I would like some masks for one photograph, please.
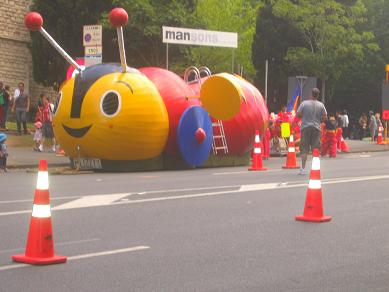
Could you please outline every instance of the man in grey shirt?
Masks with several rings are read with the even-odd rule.
[[[25,134],[28,134],[27,127],[27,119],[26,114],[29,110],[30,104],[30,100],[29,96],[24,90],[24,83],[20,82],[18,86],[19,91],[19,95],[14,97],[16,98],[15,99],[13,103],[12,110],[13,112],[16,108],[16,117],[18,134],[21,135],[21,124],[23,125],[23,129]]]
[[[324,122],[327,118],[327,112],[323,103],[317,100],[320,93],[319,89],[315,88],[312,91],[312,95],[310,100],[303,101],[300,105],[297,111],[297,116],[302,118],[301,133],[301,141],[300,148],[302,164],[302,168],[300,168],[300,174],[302,175],[306,174],[305,170],[307,155],[310,149],[318,148],[320,151],[321,141],[321,122]]]

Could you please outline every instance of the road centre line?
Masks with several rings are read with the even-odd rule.
[[[247,171],[247,170],[245,171],[228,172],[224,172],[214,173],[211,175],[226,175],[243,174],[252,174],[256,172],[251,171]],[[279,172],[284,170],[281,169],[271,169],[269,170],[265,171],[267,172]]]
[[[95,241],[97,241],[102,240],[97,238],[93,238],[91,239],[79,240],[75,241],[61,242],[54,244],[57,246],[62,246],[74,244],[87,243]],[[6,253],[16,251],[20,251],[25,249],[25,247],[21,247],[19,248],[10,249],[4,250],[0,250],[0,254],[2,253]]]
[[[56,211],[80,208],[121,205],[124,204],[136,204],[150,202],[195,198],[233,194],[247,192],[289,188],[304,187],[308,186],[308,179],[303,181],[267,183],[236,186],[221,186],[212,188],[189,189],[192,190],[196,190],[205,189],[210,190],[232,188],[236,188],[232,190],[213,191],[204,193],[188,194],[171,196],[150,198],[120,201],[120,199],[130,196],[140,194],[138,193],[128,193],[110,194],[90,196],[86,196],[76,200],[60,205],[54,207],[51,211]],[[380,175],[376,176],[353,177],[322,180],[322,185],[356,182],[373,180],[388,179],[389,175]],[[141,195],[168,193],[178,192],[180,190],[163,190],[159,191],[142,192]],[[23,211],[19,211],[0,213],[0,216],[13,215],[32,212],[29,210],[25,210]]]
[[[134,246],[136,247],[131,247],[127,248],[112,250],[100,252],[85,254],[73,256],[68,257],[67,260],[68,261],[78,260],[83,259],[102,256],[106,256],[111,255],[124,253],[129,252],[145,250],[151,248],[148,246]],[[24,264],[10,264],[12,265],[8,265],[0,267],[0,271],[2,271],[14,269],[31,266],[32,265]]]
[[[32,199],[19,199],[21,200],[16,200],[0,201],[0,204],[4,204],[19,203],[28,203],[28,202],[32,203]],[[50,200],[53,201],[60,200],[73,199],[77,199],[82,197],[84,196],[69,196],[67,197],[51,197]]]
[[[136,200],[116,201],[113,202],[109,205],[135,204],[140,203],[162,201],[181,199],[185,199],[194,198],[214,196],[232,194],[247,192],[267,190],[278,189],[292,188],[301,187],[306,187],[308,183],[307,181],[296,181],[298,182],[275,183],[269,183],[246,185],[241,185],[239,189],[231,190],[225,190],[221,191],[211,192],[192,194],[181,195],[162,197],[140,199]],[[352,182],[371,180],[384,179],[389,178],[389,175],[383,175],[381,176],[359,177],[350,178],[346,178],[332,179],[324,182],[321,184],[332,184]],[[55,210],[64,210],[69,207],[71,207],[70,203],[64,204],[68,206],[58,206],[53,209]],[[90,207],[84,203],[88,200],[83,200],[84,205],[81,207]],[[165,189],[163,192],[167,192]],[[149,192],[144,192],[147,194]],[[85,197],[86,199],[89,197]],[[80,208],[81,206],[78,204]]]

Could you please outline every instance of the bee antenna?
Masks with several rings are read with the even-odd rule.
[[[126,11],[122,8],[113,8],[109,14],[109,20],[112,26],[116,28],[117,30],[120,58],[121,60],[122,72],[127,72],[126,54],[125,51],[123,33],[123,27],[128,21],[128,15]]]
[[[81,68],[65,51],[50,35],[42,26],[43,24],[43,19],[41,15],[39,13],[35,12],[29,12],[25,17],[25,24],[28,29],[32,31],[39,31],[48,41],[60,54],[62,56],[76,69],[81,73],[82,69]]]

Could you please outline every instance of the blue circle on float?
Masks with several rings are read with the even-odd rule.
[[[204,162],[209,157],[212,146],[213,137],[212,122],[207,111],[199,106],[193,106],[185,110],[178,125],[177,136],[177,140],[181,154],[185,161],[192,166],[201,166]],[[199,128],[203,129],[206,135],[206,137],[200,145],[195,138],[195,133]]]

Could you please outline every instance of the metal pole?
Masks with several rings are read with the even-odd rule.
[[[118,27],[117,30],[119,47],[120,57],[122,69],[122,72],[126,72],[127,70],[126,55],[124,46],[123,29],[122,27]]]
[[[167,42],[166,44],[166,68],[168,71],[169,67],[169,47]]]
[[[63,50],[60,46],[49,34],[42,26],[39,31],[58,52],[76,69],[80,72],[81,72],[81,67]]]
[[[232,49],[232,75],[234,72],[234,65],[235,53],[235,49]]]
[[[265,104],[267,104],[268,92],[268,60],[266,60],[265,65]]]

